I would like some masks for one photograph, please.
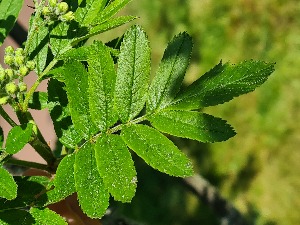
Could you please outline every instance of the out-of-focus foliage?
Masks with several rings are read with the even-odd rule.
[[[126,12],[141,17],[139,23],[143,25],[149,36],[153,50],[152,57],[152,62],[156,68],[162,54],[163,47],[174,34],[185,30],[192,35],[194,41],[193,60],[185,82],[190,83],[222,59],[234,63],[247,59],[257,59],[276,62],[276,71],[269,81],[255,92],[238,98],[229,103],[206,110],[225,119],[236,127],[237,136],[225,142],[208,145],[200,145],[192,141],[176,141],[180,148],[185,148],[194,159],[198,171],[211,182],[219,187],[223,195],[232,201],[248,218],[252,224],[299,224],[300,194],[300,154],[299,150],[300,140],[300,131],[299,127],[300,115],[300,76],[299,72],[300,58],[300,2],[296,0],[205,0],[201,1],[195,0],[151,0],[141,0],[129,5]],[[194,215],[202,215],[190,221],[178,219],[175,223],[175,215],[186,213],[183,209],[176,213],[172,214],[176,209],[169,207],[161,208],[157,206],[157,196],[148,199],[148,210],[141,212],[156,216],[155,224],[192,224],[191,221],[204,224],[215,224],[208,213],[203,218],[203,212],[208,210],[204,207],[200,208],[190,208],[195,205],[195,199],[187,198],[190,202],[184,208]],[[139,181],[140,191],[145,195],[149,194],[148,189],[155,190],[160,189],[155,185],[164,186],[154,180],[151,187],[144,186]],[[158,190],[165,197],[176,191],[171,188]],[[132,214],[138,215],[139,210],[132,208]],[[173,216],[173,220],[164,220],[168,215]],[[137,193],[137,199],[142,194]],[[152,203],[158,207],[151,207]],[[161,222],[156,219],[161,218]]]

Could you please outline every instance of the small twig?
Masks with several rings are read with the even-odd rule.
[[[0,106],[0,114],[12,127],[17,126],[17,125],[6,112],[3,108],[4,107]]]
[[[16,165],[29,168],[33,168],[43,170],[50,172],[51,172],[51,170],[47,165],[34,162],[27,161],[14,159],[15,158],[11,158],[6,161],[7,165],[8,164]]]
[[[214,212],[216,214],[221,218],[221,225],[247,225],[247,224],[241,213],[227,200],[221,196],[217,189],[206,180],[202,177],[197,174],[193,176],[183,179],[183,183],[193,192],[194,192],[199,199],[210,207]]]

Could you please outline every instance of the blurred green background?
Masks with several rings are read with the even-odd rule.
[[[205,109],[210,114],[224,118],[233,125],[238,134],[227,142],[217,143],[207,145],[185,140],[175,140],[178,146],[186,152],[194,160],[195,170],[220,189],[223,196],[230,200],[247,218],[251,224],[293,225],[300,224],[300,131],[299,127],[300,115],[300,81],[299,77],[300,53],[300,0],[179,0],[133,0],[122,13],[140,16],[135,22],[143,26],[148,35],[152,49],[153,73],[154,74],[167,43],[175,34],[186,30],[194,39],[193,57],[185,80],[187,84],[193,81],[222,60],[234,63],[248,59],[258,59],[266,61],[276,62],[276,71],[266,83],[254,92],[235,99],[229,103]],[[216,216],[180,185],[177,179],[169,177],[152,170],[137,160],[139,182],[137,195],[131,204],[122,206],[125,214],[146,224],[166,225],[195,224],[219,224]],[[121,34],[126,28],[122,27],[113,35]]]

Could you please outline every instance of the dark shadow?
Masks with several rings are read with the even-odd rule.
[[[0,43],[3,43],[4,40],[9,33],[10,31],[13,27],[16,20],[16,17],[11,15],[10,15],[4,20],[0,20],[0,29],[5,29],[4,36],[1,32],[0,35]]]

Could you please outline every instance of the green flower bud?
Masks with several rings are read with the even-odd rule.
[[[24,52],[24,49],[22,48],[17,48],[15,51],[15,55],[18,56],[23,56]]]
[[[60,15],[60,20],[64,22],[68,22],[72,21],[75,17],[73,12],[71,11],[70,11],[65,14],[61,16]]]
[[[29,69],[25,66],[21,66],[19,69],[19,71],[20,75],[24,76],[28,75],[29,71]]]
[[[8,100],[9,100],[9,96],[3,96],[5,97],[1,97],[0,100],[0,105],[4,105],[7,104]]]
[[[36,65],[35,66],[35,62],[33,61],[27,61],[26,66],[30,71],[34,70]]]
[[[25,60],[24,56],[20,55],[16,55],[15,58],[15,63],[18,67],[19,66],[23,65]]]
[[[10,55],[14,53],[14,48],[11,46],[7,46],[5,49],[5,54]]]
[[[62,2],[58,4],[55,12],[56,12],[57,15],[61,15],[65,14],[68,10],[69,7],[67,3],[66,2]]]
[[[49,1],[49,6],[53,8],[55,8],[57,4],[57,0],[49,0],[48,3]]]
[[[21,82],[18,84],[19,90],[20,92],[24,92],[27,91],[27,84],[23,82]]]
[[[11,69],[5,69],[5,72],[7,76],[8,76],[10,80],[13,79],[14,75],[14,71]]]
[[[3,69],[1,70],[0,68],[0,83],[4,81],[6,77],[6,74],[4,70]]]
[[[12,66],[14,62],[14,57],[10,55],[5,55],[4,58],[5,65],[6,64],[10,66]]]
[[[50,15],[51,13],[50,8],[48,7],[43,7],[42,12],[43,15],[46,16]]]
[[[13,82],[9,82],[11,83],[6,84],[5,89],[7,93],[11,95],[16,93],[18,89],[17,85]]]

